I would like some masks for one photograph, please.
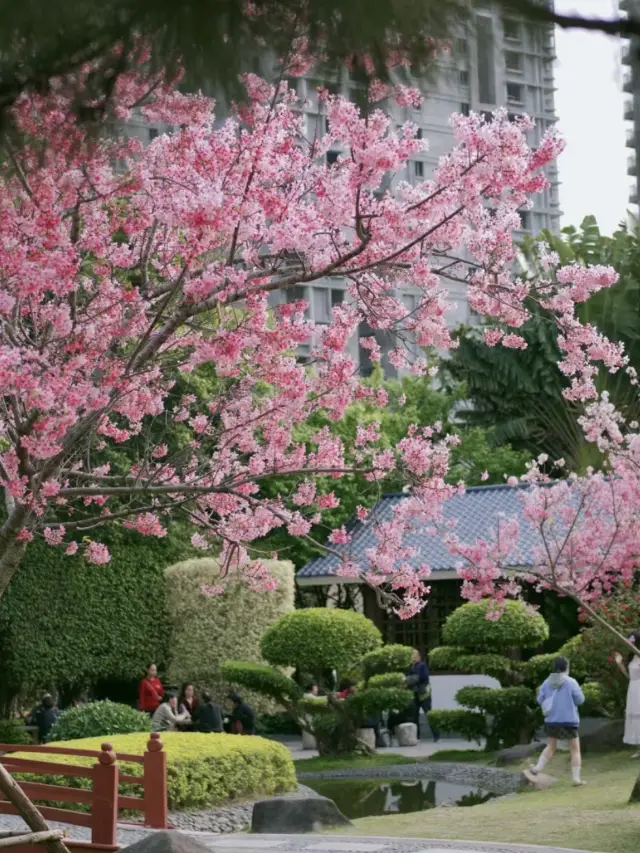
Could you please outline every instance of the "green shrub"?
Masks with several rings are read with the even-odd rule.
[[[363,615],[352,611],[324,608],[306,608],[283,616],[266,630],[261,643],[262,656],[274,666],[293,667],[299,671],[313,673],[318,678],[323,671],[334,669],[341,672],[353,666],[368,652],[378,648],[382,642],[380,632],[372,622]]]
[[[526,684],[536,690],[554,670],[555,661],[560,653],[556,653],[537,655],[528,660],[524,665],[523,670],[523,676]]]
[[[248,689],[253,692],[268,696],[280,703],[282,698],[293,701],[301,700],[302,690],[294,680],[266,664],[241,661],[227,661],[222,665],[221,670],[222,677],[231,685]]]
[[[6,703],[17,693],[41,693],[44,689],[80,691],[106,679],[136,682],[144,673],[145,665],[152,661],[162,665],[166,660],[170,640],[165,604],[164,567],[193,551],[184,530],[180,525],[171,524],[166,538],[144,537],[134,531],[115,527],[104,527],[99,538],[110,548],[110,563],[99,566],[89,564],[80,556],[68,556],[40,541],[31,543],[0,602],[0,632],[2,651],[0,662],[0,703]]]
[[[487,726],[484,714],[462,709],[448,710],[439,709],[428,712],[427,716],[429,724],[432,730],[445,735],[459,735],[469,740],[481,743],[487,734]]]
[[[381,712],[395,710],[401,712],[407,709],[413,698],[413,694],[405,688],[396,688],[368,686],[348,697],[345,701],[347,708],[356,710],[356,715],[360,723]]]
[[[106,701],[94,702],[65,710],[54,724],[50,733],[50,741],[62,741],[140,732],[149,732],[151,728],[151,721],[148,715],[129,706],[105,700]]]
[[[400,672],[391,672],[372,676],[366,683],[366,688],[385,688],[404,689],[406,685],[404,673]]]
[[[487,737],[487,748],[507,747],[520,743],[528,743],[542,720],[534,692],[525,686],[515,686],[503,688],[495,688],[476,686],[468,686],[460,689],[456,695],[456,701],[465,708],[476,712],[480,711],[493,718]]]
[[[500,651],[515,648],[534,648],[542,644],[549,636],[548,626],[541,615],[521,601],[505,601],[504,611],[498,620],[487,619],[487,613],[493,602],[485,600],[480,602],[469,602],[454,610],[446,620],[443,635],[446,644],[476,650]]]
[[[258,737],[239,737],[235,735],[168,732],[162,735],[167,757],[168,803],[172,810],[197,810],[261,795],[267,796],[294,790],[297,784],[294,767],[289,750],[281,744]],[[145,750],[149,735],[127,734],[109,739],[117,753],[142,754]],[[91,783],[88,779],[40,776],[37,781],[87,789]],[[42,755],[42,760],[91,766],[95,759],[72,756]],[[83,749],[100,749],[104,738],[90,738],[77,741],[63,742],[57,745]],[[141,776],[142,765],[125,763],[121,766],[124,773]],[[121,784],[121,794],[140,795],[139,785]]]
[[[459,657],[469,653],[464,648],[453,646],[440,646],[431,650],[428,657],[429,667],[432,672],[438,672],[457,671],[457,662]]]
[[[30,732],[27,730],[23,721],[15,719],[0,720],[0,743],[9,744],[30,744],[34,742],[34,739]]]
[[[269,715],[259,715],[256,721],[256,733],[260,736],[265,737],[284,736],[282,735],[296,736],[300,736],[300,728],[288,713],[281,712],[281,713]]]
[[[362,675],[366,681],[377,675],[395,672],[405,672],[411,664],[412,647],[398,644],[388,644],[381,648],[369,652],[362,657],[361,663]]]
[[[170,656],[168,675],[172,684],[194,683],[198,689],[210,689],[220,700],[228,691],[232,683],[222,675],[222,664],[230,659],[261,663],[263,659],[260,650],[260,640],[265,630],[280,616],[293,610],[294,602],[293,564],[282,561],[264,561],[271,574],[280,581],[276,590],[266,593],[253,592],[240,579],[226,578],[224,594],[209,597],[202,594],[202,586],[215,584],[219,580],[220,566],[214,558],[188,560],[166,569],[167,603],[171,627]],[[245,697],[258,712],[272,713],[278,709],[276,704],[254,690]]]
[[[582,685],[582,689],[586,700],[579,710],[582,717],[595,717],[610,716],[610,711],[607,706],[608,702],[607,692],[603,688],[598,682],[588,682]]]
[[[588,662],[585,656],[584,649],[584,640],[582,634],[578,634],[566,642],[559,650],[558,654],[564,656],[569,660],[571,667],[571,675],[579,680],[586,678],[589,674]]]

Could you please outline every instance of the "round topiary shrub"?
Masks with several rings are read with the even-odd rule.
[[[504,610],[499,619],[487,619],[490,608],[495,605],[489,599],[479,602],[469,602],[456,609],[447,619],[443,634],[445,644],[453,646],[462,646],[468,649],[493,651],[514,648],[534,648],[542,644],[549,636],[548,626],[543,617],[531,607],[520,601],[504,601]]]
[[[262,656],[274,666],[293,667],[302,672],[315,674],[334,669],[341,673],[359,662],[363,655],[382,646],[381,634],[375,625],[362,614],[347,610],[318,608],[308,608],[295,611],[282,617],[267,629],[261,643]]]
[[[91,703],[66,710],[57,720],[51,730],[50,741],[60,741],[73,740],[91,737],[100,737],[130,733],[149,732],[151,728],[151,721],[148,715],[129,706],[105,700]]]
[[[360,662],[360,667],[365,681],[370,680],[373,676],[391,673],[405,672],[411,663],[412,647],[398,644],[388,644],[383,647],[367,653]]]
[[[27,730],[23,721],[16,719],[5,719],[0,721],[0,743],[9,744],[32,744],[34,739],[30,732]]]

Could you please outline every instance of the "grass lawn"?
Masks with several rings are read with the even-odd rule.
[[[318,772],[336,770],[360,768],[370,768],[374,767],[417,763],[416,759],[396,754],[385,753],[368,756],[324,757],[318,757],[307,759],[300,759],[293,762],[298,773],[311,772]]]
[[[366,818],[355,821],[351,833],[357,835],[398,836],[546,845],[609,853],[637,853],[640,849],[640,807],[627,804],[640,764],[631,760],[629,752],[601,756],[585,757],[583,777],[588,784],[582,788],[573,788],[570,783],[568,754],[560,754],[549,766],[549,773],[561,779],[560,783],[543,792],[530,791],[513,797],[469,808],[437,809],[400,815]]]

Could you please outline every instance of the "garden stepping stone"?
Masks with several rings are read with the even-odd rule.
[[[127,846],[127,850],[131,853],[211,853],[211,849],[202,842],[190,835],[175,830],[154,832],[131,845]]]
[[[533,774],[530,770],[525,770],[522,774],[523,780],[528,787],[531,787],[537,790],[545,790],[551,787],[559,781],[556,778],[543,773]]]

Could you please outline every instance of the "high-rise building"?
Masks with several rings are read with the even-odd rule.
[[[453,113],[482,113],[489,117],[498,107],[505,106],[514,117],[525,112],[536,122],[528,142],[535,147],[549,127],[555,124],[553,64],[555,53],[553,27],[542,24],[534,24],[512,16],[504,16],[493,6],[477,11],[457,37],[450,52],[442,56],[430,79],[417,82],[426,97],[420,109],[403,108],[391,103],[388,108],[398,126],[409,119],[418,126],[418,131],[429,143],[428,150],[411,160],[403,173],[394,179],[418,183],[430,176],[440,157],[452,148],[454,141],[449,119]],[[309,136],[322,136],[326,129],[326,119],[316,93],[320,85],[348,97],[355,97],[355,85],[345,70],[339,78],[329,79],[316,72],[294,81],[305,113]],[[309,316],[317,323],[329,323],[332,307],[344,300],[346,283],[338,277],[273,295],[274,301],[306,299]],[[557,166],[553,164],[546,170],[551,186],[533,199],[533,209],[521,211],[521,229],[515,236],[534,235],[545,229],[558,232],[560,216]],[[475,323],[475,318],[467,301],[464,283],[449,283],[450,307],[447,317],[451,326]],[[144,140],[157,135],[158,129],[133,121],[128,130]],[[352,342],[352,354],[365,374],[371,367],[367,352],[358,347],[357,339]],[[408,291],[402,296],[410,311],[418,294]],[[381,335],[376,334],[384,352],[391,344]],[[328,163],[335,162],[340,151],[328,151]],[[396,371],[383,359],[385,371],[392,375]],[[265,59],[261,72],[266,75],[271,64]],[[371,334],[370,330],[363,328],[360,335]],[[305,358],[305,347],[301,347],[300,357]]]
[[[638,205],[640,197],[640,177],[639,173],[640,157],[640,38],[634,38],[623,42],[621,58],[624,69],[622,83],[625,95],[624,118],[629,124],[626,143],[631,152],[628,157],[627,164],[627,172],[631,179],[630,186],[629,201],[631,205]],[[631,14],[640,19],[640,0],[619,0],[619,9],[622,14]]]

